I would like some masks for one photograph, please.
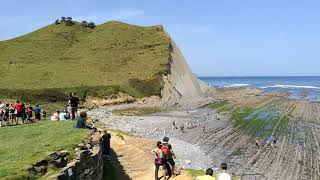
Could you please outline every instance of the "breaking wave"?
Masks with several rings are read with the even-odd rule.
[[[246,87],[251,85],[248,84],[233,84],[225,86],[222,87],[228,88],[241,87]]]
[[[272,88],[282,88],[286,89],[290,88],[297,89],[315,89],[320,90],[320,87],[314,86],[306,86],[290,85],[272,85],[274,86],[269,86],[261,87],[261,89]]]

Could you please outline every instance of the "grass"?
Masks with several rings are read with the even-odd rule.
[[[76,123],[72,122],[58,122],[44,121],[36,124],[21,125],[10,127],[4,127],[0,129],[0,142],[1,146],[0,151],[0,179],[6,178],[21,179],[28,177],[29,175],[26,170],[30,165],[46,158],[47,154],[61,149],[65,149],[72,153],[76,145],[89,136],[89,131],[84,129],[75,129],[71,127]]]
[[[268,138],[271,136],[278,138],[282,135],[287,134],[287,125],[289,121],[292,110],[288,112],[286,107],[284,101],[280,99],[281,100],[276,100],[261,107],[257,108],[253,108],[245,107],[231,110],[230,113],[232,118],[234,122],[235,127],[242,129],[246,134],[250,136],[252,141],[255,137],[259,137],[263,139]]]
[[[161,26],[143,27],[112,21],[100,25],[93,29],[82,27],[80,23],[76,23],[72,26],[58,25],[53,24],[42,28],[26,35],[5,41],[0,41],[0,73],[4,75],[0,77],[0,98],[17,98],[34,103],[38,102],[64,102],[69,92],[74,91],[78,92],[78,96],[85,97],[92,96],[96,97],[107,96],[113,93],[120,92],[124,92],[136,97],[155,95],[159,95],[161,90],[161,75],[168,73],[170,39],[166,34]]]
[[[161,108],[155,107],[144,107],[142,108],[133,108],[121,109],[115,110],[114,109],[113,114],[121,116],[127,115],[125,116],[132,116],[136,115],[138,116],[150,114],[158,112],[161,112],[162,110]]]
[[[230,109],[226,106],[229,105],[231,102],[227,100],[225,100],[220,102],[216,102],[206,105],[205,107],[211,108],[212,109],[216,109],[218,112],[227,111]]]

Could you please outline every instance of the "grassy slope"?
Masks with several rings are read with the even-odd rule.
[[[11,127],[7,127],[1,128],[0,133],[0,142],[1,146],[0,151],[0,179],[11,176],[11,178],[15,177],[18,178],[27,175],[26,168],[33,163],[37,162],[45,158],[49,152],[56,151],[60,149],[67,149],[71,152],[74,148],[76,144],[80,143],[83,139],[89,135],[89,131],[82,129],[76,129],[72,128],[75,122],[57,122],[45,121],[40,123],[34,124],[17,126]]]
[[[45,93],[47,89],[55,88],[53,94],[66,94],[66,91],[70,91],[82,89],[89,89],[93,92],[97,87],[102,95],[119,91],[123,91],[135,96],[143,96],[156,94],[160,93],[160,76],[167,71],[168,57],[169,52],[168,48],[170,40],[166,35],[161,27],[157,26],[147,27],[134,26],[118,22],[109,22],[98,26],[94,29],[85,28],[77,23],[72,26],[65,26],[64,24],[47,26],[24,36],[1,42],[0,43],[0,72],[3,76],[0,77],[0,86],[2,90],[2,95],[12,97],[15,95],[20,96],[21,90],[17,91],[17,89],[29,89],[25,91],[28,97]],[[95,91],[88,95],[98,95]]]

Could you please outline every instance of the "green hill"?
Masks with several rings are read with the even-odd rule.
[[[141,27],[113,21],[98,26],[93,29],[87,27],[83,27],[80,23],[76,23],[72,26],[67,26],[63,24],[57,25],[53,24],[23,36],[0,42],[0,87],[0,95],[9,98],[20,98],[30,101],[55,101],[64,100],[70,91],[75,91],[81,94],[81,96],[103,96],[122,91],[137,97],[160,94],[161,82],[161,74],[167,73],[169,58],[169,45],[171,40],[165,33],[161,26]]]

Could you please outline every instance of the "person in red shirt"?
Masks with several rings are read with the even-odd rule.
[[[21,104],[19,100],[17,100],[14,106],[15,112],[14,111],[15,115],[16,120],[15,118],[16,123],[17,125],[20,117],[23,123],[24,123],[22,116],[23,105]]]

